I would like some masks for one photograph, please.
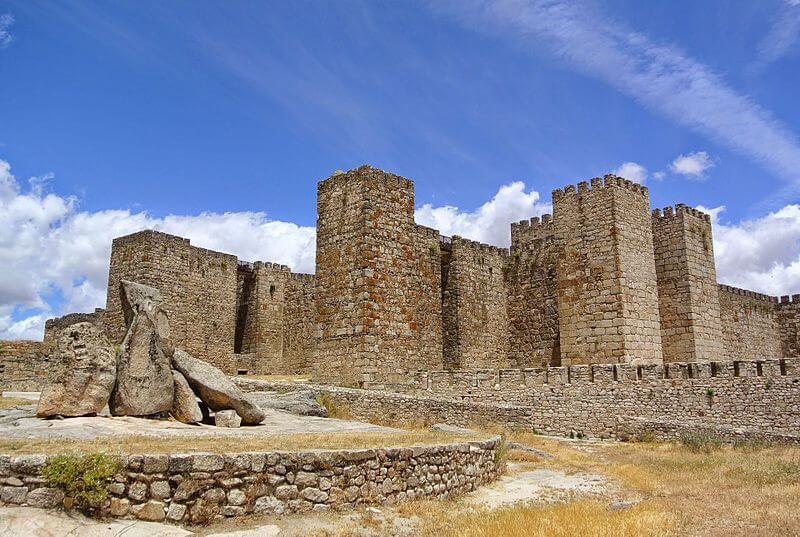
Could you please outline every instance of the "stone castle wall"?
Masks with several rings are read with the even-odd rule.
[[[727,358],[740,357],[749,359],[764,358],[778,358],[783,357],[780,320],[777,307],[777,298],[725,285],[718,285],[722,325],[724,354]]]
[[[452,369],[494,367],[507,367],[509,363],[509,325],[507,313],[507,297],[503,270],[508,257],[507,250],[479,243],[455,236],[449,241],[447,286],[444,290],[444,303],[442,307],[449,313],[444,319],[444,330],[447,335],[447,367]]]
[[[459,426],[489,428],[496,425],[511,429],[535,430],[546,434],[565,435],[579,433],[592,437],[624,439],[631,435],[646,434],[657,438],[672,439],[684,433],[702,431],[727,439],[761,439],[800,444],[800,360],[776,360],[649,364],[602,364],[541,368],[501,370],[407,372],[405,386],[367,386],[367,390],[292,383],[267,383],[263,381],[236,379],[245,392],[273,388],[328,394],[339,404],[347,406],[357,419],[410,419],[429,423],[444,422]]]
[[[185,239],[149,230],[113,240],[106,311],[49,321],[45,337],[51,339],[59,326],[85,316],[104,322],[112,341],[119,343],[124,335],[124,315],[120,295],[120,279],[134,280],[161,289],[176,344],[231,373],[311,374],[321,382],[354,386],[379,383],[404,384],[406,371],[577,365],[583,363],[649,363],[717,360],[727,358],[778,358],[800,355],[798,300],[779,299],[716,284],[710,217],[683,205],[651,213],[647,188],[612,175],[553,191],[554,214],[512,224],[510,251],[457,237],[441,237],[438,231],[414,223],[414,184],[410,180],[367,166],[340,173],[318,183],[317,276],[293,275],[286,266],[265,262],[245,263],[230,255],[194,247]]]
[[[723,355],[722,332],[718,288],[716,277],[710,216],[681,204],[674,208],[668,207],[662,211],[658,209],[653,211],[652,226],[654,240],[663,354],[664,361],[688,361],[720,359]]]
[[[556,271],[561,355],[563,364],[662,361],[658,298],[648,190],[644,187],[613,175],[592,179],[591,188],[587,182],[579,183],[577,189],[571,185],[553,192],[553,208],[557,240],[560,244]]]
[[[315,279],[313,275],[290,273],[286,281],[284,317],[283,322],[283,346],[282,369],[276,372],[284,374],[307,374],[311,372],[313,362],[315,317],[314,306],[314,291]]]
[[[125,334],[125,320],[122,304],[120,280],[125,279],[152,286],[160,290],[170,317],[170,325],[174,342],[192,355],[207,361],[229,372],[234,372],[236,367],[232,359],[236,322],[237,258],[231,255],[192,246],[188,240],[152,230],[148,230],[115,239],[112,244],[106,311],[104,322],[111,341],[120,344]]]
[[[778,306],[780,329],[780,333],[782,345],[782,355],[788,357],[800,357],[800,294],[788,296],[782,296]]]
[[[511,224],[511,252],[505,267],[506,290],[508,298],[507,310],[510,337],[509,356],[510,367],[557,366],[561,364],[561,354],[559,338],[558,300],[556,284],[556,269],[558,258],[558,244],[555,238],[555,227],[550,214]]]
[[[0,341],[0,394],[4,391],[39,391],[55,377],[56,371],[54,365],[50,358],[51,343],[32,341]]]

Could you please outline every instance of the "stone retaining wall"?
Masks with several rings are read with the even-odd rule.
[[[489,439],[434,446],[419,446],[392,448],[295,452],[269,452],[226,454],[201,453],[161,455],[129,455],[122,458],[120,472],[115,475],[109,489],[110,493],[102,514],[115,517],[133,517],[145,520],[190,523],[205,523],[215,518],[236,516],[252,513],[286,513],[350,508],[363,503],[391,503],[422,497],[441,498],[470,491],[496,478],[499,437]],[[52,508],[65,504],[61,490],[49,488],[39,475],[48,458],[43,455],[13,456],[0,455],[0,503]]]

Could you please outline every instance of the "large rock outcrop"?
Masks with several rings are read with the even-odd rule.
[[[247,398],[241,390],[220,370],[212,365],[191,356],[181,349],[175,349],[172,360],[174,368],[184,375],[191,386],[199,395],[203,402],[207,404],[209,408],[215,411],[226,410],[234,410],[242,419],[242,425],[257,425],[265,419],[266,415],[260,408]]]
[[[174,399],[171,411],[172,416],[178,421],[189,424],[194,423],[199,423],[203,421],[203,414],[197,400],[195,393],[193,392],[186,379],[180,372],[172,370],[174,382]]]
[[[62,331],[56,340],[53,353],[59,372],[54,382],[43,389],[36,412],[38,417],[65,416],[80,416],[99,413],[108,402],[115,383],[116,373],[116,361],[115,352],[101,329],[89,322],[81,322],[69,326]]]
[[[305,391],[293,392],[282,394],[277,392],[267,391],[251,392],[247,393],[248,398],[258,406],[263,409],[272,409],[284,411],[293,414],[307,416],[328,417],[328,410],[318,402],[312,392]]]
[[[173,347],[171,342],[168,317],[161,305],[160,292],[156,288],[122,280],[123,308],[128,325],[128,330],[119,351],[117,362],[117,380],[109,405],[113,415],[145,416],[167,412],[171,410],[174,397],[174,382],[170,363]]]

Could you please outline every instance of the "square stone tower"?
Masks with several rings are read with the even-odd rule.
[[[652,215],[652,224],[658,285],[662,342],[664,361],[699,361],[718,360],[724,353],[718,287],[716,277],[710,216],[680,203],[675,208],[655,209]]]
[[[367,166],[336,174],[318,184],[315,296],[316,306],[316,346],[314,358],[314,378],[320,381],[348,385],[392,381],[392,375],[404,376],[402,371],[420,369],[438,369],[442,367],[442,324],[440,251],[437,231],[414,224],[414,188],[411,180]]]
[[[662,361],[662,352],[658,297],[648,188],[609,174],[604,179],[593,178],[591,184],[580,182],[577,189],[571,185],[553,192],[553,216],[559,248],[556,273],[557,279],[559,330],[562,364],[631,362],[642,363]]]

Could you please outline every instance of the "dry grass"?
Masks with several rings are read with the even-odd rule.
[[[670,516],[651,505],[639,505],[628,509],[612,511],[605,504],[595,501],[579,500],[574,502],[553,504],[543,506],[515,505],[495,510],[463,513],[444,525],[427,523],[420,535],[432,537],[492,537],[496,536],[517,537],[537,537],[605,536],[612,537],[670,535],[672,524]]]
[[[0,409],[6,409],[21,405],[35,405],[37,401],[33,401],[28,399],[8,397],[0,396]]]
[[[92,452],[123,453],[230,452],[261,451],[287,451],[317,449],[362,449],[383,447],[420,446],[459,442],[470,440],[482,440],[489,437],[485,434],[477,434],[467,437],[463,435],[427,430],[392,433],[374,432],[313,434],[309,433],[258,437],[248,436],[202,436],[198,435],[174,437],[136,435],[88,440],[52,439],[0,439],[0,453],[9,454]]]
[[[550,466],[610,475],[627,490],[645,499],[640,506],[660,512],[674,514],[674,532],[683,535],[800,535],[800,512],[795,508],[800,498],[800,448],[792,446],[726,445],[712,444],[699,450],[696,445],[683,445],[676,443],[569,443],[537,436],[510,433],[511,439],[539,448],[555,456],[553,460],[539,460],[537,466]],[[519,452],[513,452],[511,458],[515,458]]]

